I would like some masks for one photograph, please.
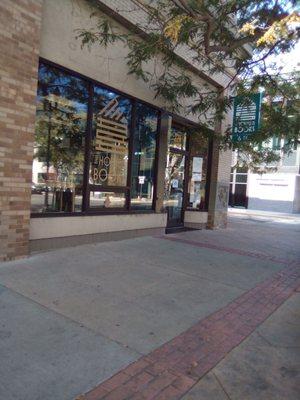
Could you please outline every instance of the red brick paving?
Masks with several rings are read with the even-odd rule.
[[[219,310],[199,322],[181,334],[125,368],[84,395],[79,397],[82,400],[174,400],[179,399],[187,392],[210,370],[224,358],[226,354],[238,345],[246,338],[287,299],[291,294],[299,288],[300,278],[300,263],[291,262],[286,267]],[[256,253],[246,252],[242,255],[263,259],[271,259],[261,257]],[[277,262],[284,263],[280,258]]]
[[[240,249],[232,248],[205,242],[202,242],[185,239],[180,238],[173,235],[172,236],[168,235],[159,236],[160,239],[188,244],[194,246],[202,248],[206,248],[220,251],[238,255],[246,256],[258,259],[265,260],[285,265],[289,263],[290,260],[279,258],[269,255],[256,252],[253,252]]]

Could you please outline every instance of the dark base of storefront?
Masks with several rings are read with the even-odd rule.
[[[196,226],[194,227],[181,226],[175,227],[166,228],[165,233],[168,234],[173,234],[177,233],[182,232],[205,229],[206,227],[206,225],[203,225],[201,228],[197,223],[197,228]]]

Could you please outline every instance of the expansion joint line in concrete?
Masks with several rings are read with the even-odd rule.
[[[300,263],[291,262],[283,269],[237,298],[226,306],[200,321],[192,327],[158,348],[129,365],[87,393],[78,397],[79,400],[174,400],[182,398],[200,379],[223,359],[226,355],[246,338],[280,306],[298,288],[300,281]]]

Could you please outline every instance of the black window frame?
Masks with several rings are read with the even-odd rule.
[[[84,76],[77,72],[40,57],[39,64],[44,64],[84,80],[88,86],[88,98],[87,121],[85,134],[84,163],[83,170],[82,201],[82,207],[81,211],[73,212],[31,212],[31,218],[76,216],[89,215],[121,214],[136,213],[155,213],[155,207],[157,175],[158,155],[159,138],[161,114],[162,110],[151,104],[122,92],[114,88],[88,77]],[[98,86],[111,91],[129,100],[131,105],[131,113],[129,129],[127,172],[126,186],[109,186],[103,187],[89,183],[90,165],[92,145],[93,125],[93,110],[94,86]],[[131,208],[131,180],[132,164],[133,134],[135,129],[136,117],[136,105],[138,102],[157,111],[158,115],[157,126],[158,124],[157,134],[155,159],[154,184],[154,194],[151,209],[136,209]],[[116,208],[112,207],[107,208],[90,206],[90,191],[105,192],[125,193],[125,206]]]
[[[130,186],[129,195],[129,207],[130,211],[135,212],[151,212],[155,210],[156,203],[157,189],[157,181],[158,159],[159,147],[160,143],[161,121],[161,117],[162,113],[160,109],[140,100],[136,99],[133,105],[132,112],[132,118],[134,118],[133,133],[131,136],[130,152],[129,156],[130,160],[130,175],[128,175],[128,185]],[[150,210],[149,208],[140,209],[135,207],[133,209],[131,206],[132,194],[131,189],[132,191],[132,169],[134,157],[133,158],[134,142],[134,135],[136,132],[136,126],[137,116],[136,111],[137,107],[136,107],[138,103],[144,105],[148,108],[151,108],[157,112],[157,122],[155,150],[154,168],[153,187],[153,196]]]
[[[83,173],[82,198],[82,210],[77,212],[63,212],[59,213],[53,212],[31,212],[29,217],[33,218],[81,216],[105,215],[118,214],[148,214],[155,213],[157,192],[157,185],[158,157],[161,134],[161,125],[162,115],[166,113],[164,109],[128,94],[106,84],[63,66],[40,56],[39,61],[39,67],[41,63],[60,70],[73,76],[83,80],[88,84],[89,100],[88,98],[87,120],[85,136],[85,146],[84,153],[85,155]],[[89,174],[91,151],[93,120],[93,104],[94,86],[98,85],[130,100],[132,108],[129,134],[127,180],[126,185],[121,187],[117,186],[101,187],[89,183]],[[135,129],[136,115],[136,105],[138,102],[158,112],[157,133],[155,158],[154,167],[154,185],[152,209],[141,209],[131,208],[131,184],[133,138],[133,133]],[[110,190],[116,192],[121,192],[125,193],[126,199],[124,208],[110,208],[90,207],[89,201],[91,188],[95,188],[95,191],[101,191],[106,192]],[[172,124],[181,127],[187,131],[186,148],[184,152],[186,156],[186,162],[185,169],[187,173],[190,160],[189,151],[189,128],[197,129],[201,129],[200,125],[178,115],[168,112],[167,114],[172,117]],[[199,210],[200,212],[206,210],[208,206],[210,180],[211,162],[211,155],[208,156],[208,169],[206,187],[206,206],[204,210]],[[184,203],[183,211],[187,210]],[[209,140],[209,149],[212,147]],[[175,152],[179,149],[174,148]],[[187,178],[185,183],[187,186]]]
[[[204,205],[202,209],[194,209],[189,206],[189,196],[190,194],[188,190],[189,182],[191,177],[190,174],[190,168],[192,159],[191,152],[191,134],[196,133],[192,131],[193,132],[188,132],[186,145],[187,149],[186,176],[186,187],[185,185],[186,194],[184,208],[185,211],[198,212],[208,212],[209,200],[210,194],[211,172],[212,168],[213,146],[213,138],[207,139],[206,143],[207,147],[207,160],[206,171],[205,192]],[[198,128],[201,130],[201,127]]]
[[[190,160],[190,137],[189,126],[185,124],[182,124],[179,120],[174,118],[171,123],[170,130],[172,131],[173,128],[180,131],[185,134],[185,148],[173,147],[169,142],[169,137],[168,139],[167,158],[169,153],[172,153],[184,156],[184,169],[183,190],[183,198],[181,212],[181,221],[180,226],[184,224],[184,214],[187,209],[187,205],[188,191],[187,193],[189,176],[188,171]]]
[[[203,209],[193,209],[188,206],[189,202],[188,200],[189,198],[188,186],[190,178],[190,165],[192,157],[191,156],[191,135],[195,129],[201,130],[201,126],[188,122],[182,120],[182,118],[175,115],[172,121],[172,126],[178,129],[186,132],[186,138],[185,149],[180,149],[170,146],[170,150],[175,153],[182,154],[185,156],[185,165],[184,172],[185,176],[184,181],[184,195],[182,211],[183,212],[189,211],[194,212],[208,212],[210,192],[211,172],[212,168],[213,146],[213,138],[207,139],[207,175],[205,185],[205,194],[204,205]]]
[[[135,127],[135,118],[136,100],[134,100],[125,94],[119,91],[97,82],[93,81],[90,82],[91,90],[89,101],[89,106],[91,109],[89,117],[90,117],[89,136],[90,137],[87,149],[89,160],[85,159],[85,164],[87,164],[87,171],[85,192],[84,194],[86,198],[86,209],[82,209],[82,213],[92,214],[93,213],[102,214],[107,212],[107,211],[115,213],[122,213],[131,211],[130,206],[130,182],[132,158],[132,148],[133,134]],[[107,90],[109,90],[129,100],[131,107],[130,123],[129,124],[128,151],[127,170],[126,185],[122,186],[102,186],[89,183],[89,179],[90,157],[92,153],[92,141],[93,129],[94,107],[94,96],[95,94],[94,87],[99,86]],[[90,207],[90,193],[94,191],[101,192],[107,192],[124,193],[125,197],[125,202],[124,207],[112,207],[106,208],[94,206]]]

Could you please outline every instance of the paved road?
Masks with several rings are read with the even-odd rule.
[[[191,231],[165,237],[148,237],[74,247],[35,255],[25,260],[0,264],[0,400],[70,400],[88,391],[134,361],[138,360],[179,335],[277,273],[294,260],[300,262],[300,248],[299,243],[300,225],[294,221],[240,216],[231,219],[228,229],[216,231]],[[298,294],[293,294],[283,305],[196,384],[184,399],[250,399],[281,398],[277,388],[285,386],[291,400],[298,398],[297,377],[299,373],[299,314],[297,310]],[[272,368],[264,368],[271,363]]]

